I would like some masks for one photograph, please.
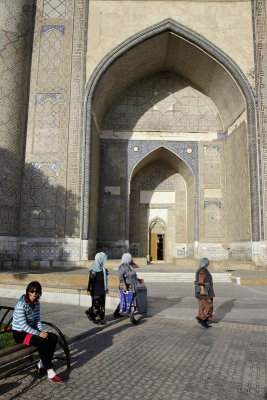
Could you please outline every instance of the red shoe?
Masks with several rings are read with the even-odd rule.
[[[58,376],[60,375],[56,375],[52,378],[50,378],[51,381],[56,382],[62,382],[62,377]]]

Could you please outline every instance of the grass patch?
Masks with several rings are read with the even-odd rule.
[[[0,333],[0,349],[2,349],[12,345],[16,344],[13,338],[13,336],[12,332],[8,332],[6,333]],[[4,327],[3,325],[2,327]]]

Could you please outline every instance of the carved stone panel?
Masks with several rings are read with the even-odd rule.
[[[203,151],[203,164],[204,180],[204,184],[207,185],[220,185],[221,183],[221,163],[220,150],[219,146],[204,146]]]
[[[218,205],[214,203],[209,203],[205,208],[205,238],[208,239],[222,238],[224,235],[224,223],[222,214],[221,209]]]
[[[47,94],[45,95],[37,95],[36,100],[35,128],[34,133],[34,139],[33,152],[38,153],[54,153],[58,151],[60,128],[61,95],[53,94]]]
[[[30,228],[34,230],[47,229],[56,229],[56,217],[57,195],[56,180],[57,182],[57,165],[50,163],[44,163],[41,165],[37,163],[33,163],[32,168],[31,188],[30,211]]]
[[[40,54],[39,60],[39,64],[38,83],[40,87],[58,87],[62,82],[63,65],[64,35],[65,30],[64,26],[42,26],[41,31]]]

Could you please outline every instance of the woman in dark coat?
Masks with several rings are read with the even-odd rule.
[[[131,301],[129,305],[129,310],[125,312],[129,312],[130,322],[133,324],[137,324],[139,321],[134,318],[134,314],[138,312],[137,308],[136,291],[137,286],[138,282],[143,284],[143,280],[138,278],[136,273],[132,266],[133,262],[131,253],[125,253],[122,257],[120,266],[118,270],[120,283],[120,289],[121,295],[124,293],[128,293],[128,291],[132,292]],[[121,309],[122,305],[121,302],[114,314],[115,318],[116,317],[115,313],[119,313],[119,306]],[[120,311],[125,311],[124,309]]]
[[[199,266],[196,272],[195,289],[195,296],[198,300],[199,310],[198,315],[196,318],[199,323],[204,327],[208,328],[207,322],[212,320],[213,316],[213,298],[215,295],[213,289],[213,281],[212,276],[208,270],[209,260],[206,258],[201,258]]]
[[[105,324],[104,318],[105,316],[105,302],[106,294],[108,291],[108,282],[107,278],[108,272],[105,267],[104,264],[107,259],[107,255],[105,253],[101,252],[96,254],[94,263],[90,268],[88,285],[87,292],[88,295],[91,295],[92,301],[92,306],[87,310],[85,312],[88,318],[93,321],[93,323],[102,325]]]

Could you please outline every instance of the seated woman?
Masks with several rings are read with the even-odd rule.
[[[105,267],[104,264],[107,259],[107,255],[103,252],[101,252],[96,254],[94,264],[90,267],[89,274],[89,278],[87,292],[88,295],[91,295],[92,301],[92,306],[88,310],[84,311],[90,321],[91,320],[96,324],[102,325],[106,323],[104,320],[105,314],[105,304],[106,294],[108,291],[108,278],[107,280],[108,271]]]
[[[42,293],[42,289],[40,283],[34,280],[33,282],[29,283],[26,289],[26,294],[22,295],[19,300],[14,309],[12,325],[13,336],[16,343],[20,344],[22,343],[31,346],[36,346],[40,357],[37,367],[39,373],[47,373],[47,377],[54,382],[61,382],[62,378],[56,374],[53,369],[52,360],[56,347],[58,339],[56,334],[44,330],[40,320],[40,304],[39,300]]]

